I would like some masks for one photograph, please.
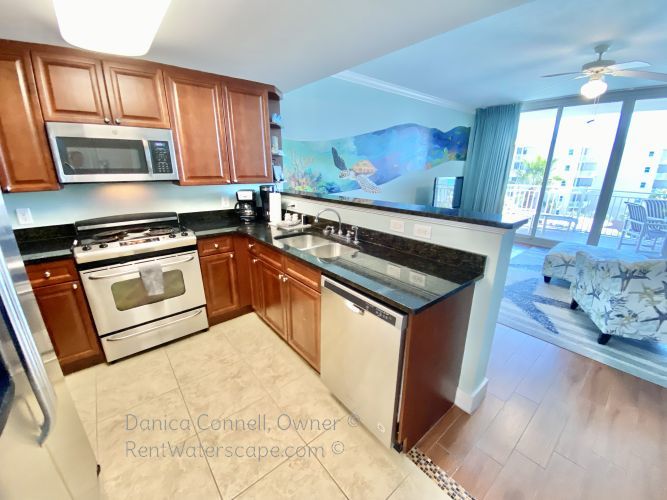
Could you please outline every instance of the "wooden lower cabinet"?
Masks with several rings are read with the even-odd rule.
[[[60,284],[38,287],[34,291],[43,319],[52,342],[57,356],[64,373],[69,373],[103,362],[104,358],[83,291],[79,282],[75,281]]]
[[[320,366],[320,293],[291,277],[285,277],[284,287],[285,295],[285,306],[287,314],[287,339],[290,345],[310,364],[319,372]]]
[[[285,309],[283,297],[283,280],[284,276],[281,272],[270,265],[260,261],[260,267],[262,299],[262,316],[267,323],[283,338],[287,338],[286,333]]]
[[[225,316],[237,310],[240,306],[237,274],[234,255],[233,251],[199,258],[201,267],[207,304],[207,311],[209,323],[213,324],[225,319]]]

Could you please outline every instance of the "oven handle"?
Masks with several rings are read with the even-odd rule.
[[[88,275],[87,278],[93,280],[106,279],[120,276],[137,273],[139,271],[135,269],[117,273],[105,274],[101,275],[93,274]],[[191,261],[194,259],[194,255],[190,255],[190,256],[184,259],[167,263],[161,264],[163,268],[164,267],[183,263]]]
[[[171,325],[190,319],[197,316],[202,313],[203,309],[198,309],[195,313],[185,317],[179,318],[173,321],[168,323],[155,326],[138,332],[134,332],[124,336],[120,337],[111,337],[105,340],[111,342],[124,340],[135,336],[140,335]]]

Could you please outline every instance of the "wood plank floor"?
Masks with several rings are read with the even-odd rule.
[[[419,448],[478,499],[638,499],[647,500],[667,498],[667,390],[648,382],[504,326],[498,324],[488,370],[489,383],[487,396],[478,411],[470,416],[454,406],[418,444]]]

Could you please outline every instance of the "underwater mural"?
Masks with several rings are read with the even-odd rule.
[[[369,193],[380,193],[383,185],[407,173],[425,171],[449,161],[464,161],[467,155],[470,127],[458,126],[446,132],[416,124],[402,124],[388,128],[351,137],[325,141],[302,141],[284,140],[283,145],[285,158],[284,165],[285,187],[291,190],[325,193],[338,193],[360,189]]]

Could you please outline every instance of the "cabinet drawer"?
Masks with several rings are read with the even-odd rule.
[[[37,264],[27,265],[26,270],[32,286],[35,288],[78,280],[78,275],[73,260],[69,259],[63,259]]]
[[[251,240],[248,245],[251,254],[261,259],[279,270],[283,270],[283,260],[281,252],[266,245]]]
[[[284,271],[289,275],[304,284],[316,290],[320,291],[320,281],[321,275],[320,271],[308,265],[288,257],[284,257]]]
[[[227,236],[212,237],[199,240],[197,244],[199,256],[202,257],[215,254],[233,251],[233,240],[231,235]]]

